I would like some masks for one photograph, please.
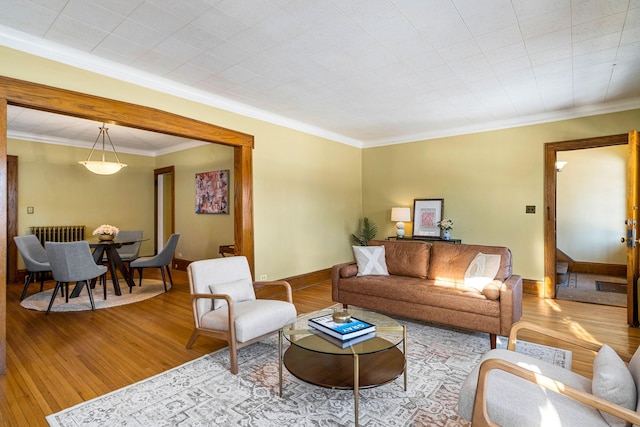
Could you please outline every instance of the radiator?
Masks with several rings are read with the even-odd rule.
[[[32,233],[38,238],[43,246],[46,241],[59,242],[68,242],[84,240],[85,238],[85,225],[72,225],[70,226],[34,226],[30,227]]]

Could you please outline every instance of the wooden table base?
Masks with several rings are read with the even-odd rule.
[[[392,381],[404,372],[404,382],[405,392],[407,385],[405,354],[396,347],[391,347],[386,350],[373,353],[359,354],[328,354],[305,349],[296,345],[292,345],[287,349],[282,358],[282,332],[279,332],[278,350],[280,362],[280,396],[282,396],[282,364],[284,364],[290,373],[305,382],[324,387],[338,389],[354,389],[354,408],[355,426],[359,426],[359,389],[378,386]],[[405,343],[404,350],[406,353],[406,329],[404,329]],[[301,340],[317,338],[314,336],[302,338]],[[382,340],[382,338],[376,337],[371,340]]]
[[[336,355],[320,353],[307,350],[291,345],[285,352],[283,359],[284,364],[290,373],[303,381],[316,385],[329,388],[354,389],[354,363],[352,355]],[[389,382],[395,379],[403,373],[405,366],[405,361],[403,353],[398,348],[394,347],[386,351],[377,353],[359,355],[359,388],[375,387]]]

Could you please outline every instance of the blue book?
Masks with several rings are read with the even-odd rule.
[[[376,326],[366,322],[352,317],[350,322],[344,323],[337,323],[333,321],[333,315],[331,314],[326,315],[314,318],[308,320],[308,325],[313,328],[330,335],[343,341],[349,340],[359,336],[367,334],[376,330]]]
[[[334,337],[319,331],[315,334],[322,338],[343,349],[360,343],[366,341],[375,337],[376,335],[375,331],[344,341],[340,339],[334,338]]]

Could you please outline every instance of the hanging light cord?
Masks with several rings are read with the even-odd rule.
[[[102,135],[102,161],[105,162],[105,134],[108,139],[114,153],[117,163],[121,163],[118,156],[109,134],[108,132],[108,128],[105,127],[105,123],[103,123],[99,133],[93,145],[87,160],[88,162],[91,158],[91,157],[100,138]]]

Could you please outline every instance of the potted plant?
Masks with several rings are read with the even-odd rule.
[[[358,232],[351,235],[353,239],[359,246],[368,246],[368,242],[373,239],[374,239],[377,233],[377,227],[374,222],[366,217],[365,216],[360,225],[360,228]]]

